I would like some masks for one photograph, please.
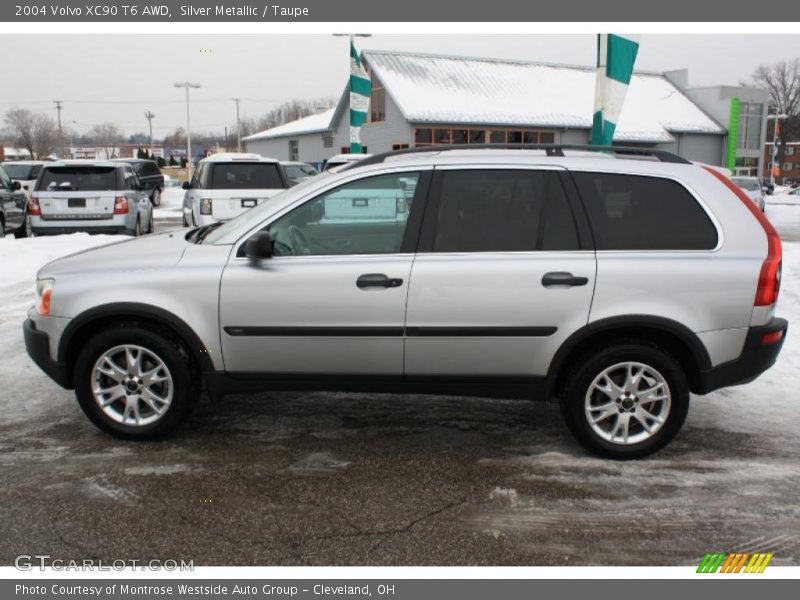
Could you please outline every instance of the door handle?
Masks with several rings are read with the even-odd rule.
[[[392,288],[401,286],[403,282],[403,279],[397,278],[390,278],[384,274],[379,274],[373,273],[359,276],[356,282],[357,287],[361,289],[376,287]]]
[[[588,277],[577,277],[568,272],[550,272],[543,275],[541,282],[544,287],[559,286],[566,286],[570,287],[587,285],[588,281]]]

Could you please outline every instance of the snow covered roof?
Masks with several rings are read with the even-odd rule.
[[[324,132],[331,129],[334,115],[336,111],[336,106],[320,113],[312,115],[269,129],[242,138],[243,141],[250,141],[312,133]]]
[[[407,120],[413,123],[426,123],[585,128],[591,127],[595,89],[595,68],[566,66],[506,60],[364,50],[363,55]],[[663,75],[636,73],[632,79],[621,118],[616,130],[615,140],[633,142],[668,142],[674,139],[670,132],[725,134],[725,130],[694,103]]]

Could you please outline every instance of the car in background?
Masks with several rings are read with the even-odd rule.
[[[786,178],[784,181],[784,185],[789,187],[793,189],[800,187],[800,178]]]
[[[151,203],[155,206],[160,206],[161,202],[161,195],[165,185],[165,179],[155,161],[147,159],[132,159],[112,159],[112,161],[118,161],[125,162],[131,165],[140,183],[144,189],[148,190]]]
[[[79,232],[139,235],[144,232],[153,233],[153,209],[148,192],[140,183],[130,163],[119,161],[66,160],[49,163],[43,167],[29,203],[28,210],[31,232],[35,235],[72,233]]]
[[[334,171],[340,167],[351,164],[373,156],[369,154],[339,154],[333,156],[326,161],[323,170],[326,171]]]
[[[786,195],[788,195],[796,197],[800,197],[800,187],[799,187],[786,192]]]
[[[183,226],[202,226],[230,219],[276,195],[291,186],[278,160],[250,153],[218,153],[201,160],[190,182],[184,182],[183,187],[186,191],[183,203]]]
[[[24,194],[29,198],[42,167],[46,163],[42,161],[26,160],[28,161],[15,161],[3,162],[2,166],[9,178],[13,181],[18,181]]]
[[[761,179],[760,181],[762,188],[767,195],[773,195],[775,190],[775,185],[771,180],[767,179]]]
[[[311,177],[318,175],[319,171],[312,165],[307,163],[295,161],[281,161],[280,164],[290,185],[294,185]]]
[[[6,233],[12,233],[17,237],[26,237],[29,232],[27,228],[27,208],[28,200],[18,181],[14,181],[7,175],[3,165],[0,169],[0,238],[5,237]]]
[[[765,210],[765,200],[763,190],[759,179],[756,177],[734,176],[732,180],[762,212]]]

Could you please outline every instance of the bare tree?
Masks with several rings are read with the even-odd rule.
[[[44,157],[53,151],[57,144],[57,126],[54,119],[42,113],[35,113],[26,109],[12,109],[6,112],[4,120],[11,134],[16,140],[17,146],[27,149],[32,157]]]
[[[116,158],[116,154],[120,144],[123,142],[124,138],[123,134],[119,127],[112,123],[102,123],[94,126],[90,129],[89,134],[94,140],[95,144],[103,148],[106,158]]]
[[[770,105],[774,114],[784,114],[788,117],[782,124],[780,137],[782,152],[786,141],[800,137],[800,57],[790,61],[782,61],[768,65],[760,65],[755,71],[751,77],[753,84],[768,90],[770,97]]]
[[[55,119],[46,114],[40,113],[35,116],[35,123],[33,133],[33,145],[37,156],[41,158],[47,156],[55,151],[58,147],[59,143],[58,126]]]

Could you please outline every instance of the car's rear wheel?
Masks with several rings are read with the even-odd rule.
[[[0,239],[4,238],[5,236],[5,224],[2,218],[0,216]]]
[[[152,198],[152,202],[153,206],[157,207],[161,205],[161,191],[157,188],[153,191]]]
[[[76,397],[85,414],[99,428],[116,436],[127,439],[152,439],[161,437],[173,431],[188,417],[195,402],[199,388],[197,375],[188,354],[179,342],[162,332],[134,324],[125,324],[104,330],[95,335],[81,350],[76,362],[74,376]]]
[[[137,215],[134,232],[134,237],[140,237],[142,232],[141,223],[141,217]]]
[[[154,233],[154,217],[153,212],[151,209],[148,221],[148,234],[150,234]]]
[[[562,411],[568,426],[580,443],[594,454],[615,459],[632,459],[644,457],[662,448],[673,439],[680,429],[687,415],[690,395],[686,376],[678,362],[666,352],[644,341],[633,340],[614,344],[584,356],[568,376],[560,397]]]
[[[25,238],[32,237],[30,229],[30,221],[26,214],[23,224],[14,232],[15,238],[20,239]]]

